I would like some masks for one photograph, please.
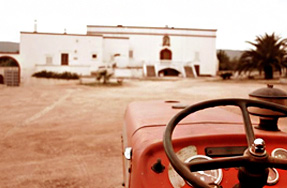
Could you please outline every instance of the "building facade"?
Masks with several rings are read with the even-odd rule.
[[[21,32],[20,45],[20,52],[17,58],[22,82],[30,78],[33,73],[44,70],[58,72],[72,72],[81,75],[88,75],[102,67],[114,66],[115,76],[121,77],[170,76],[193,77],[204,75],[216,75],[218,68],[218,64],[216,56],[216,30],[208,29],[173,28],[169,27],[134,27],[118,25],[119,26],[105,26],[87,25],[87,34],[70,34],[64,33],[60,34],[52,33],[26,32]]]
[[[118,67],[143,67],[145,77],[150,74],[156,76],[180,75],[187,78],[187,68],[190,67],[194,74],[194,76],[203,75],[215,75],[218,69],[218,65],[216,55],[216,30],[198,29],[172,28],[168,27],[129,27],[118,25],[120,26],[87,26],[87,35],[103,35],[104,51],[103,61],[107,63],[113,61],[117,62]],[[153,73],[148,71],[148,67],[155,72]],[[120,43],[122,47],[118,47]]]

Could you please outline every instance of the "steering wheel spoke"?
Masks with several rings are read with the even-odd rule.
[[[240,107],[242,113],[246,135],[248,146],[251,147],[253,143],[253,142],[255,139],[255,137],[251,121],[250,116],[247,109],[246,102],[241,102],[237,105]]]
[[[285,159],[281,159],[273,157],[269,157],[267,163],[268,167],[271,167],[280,169],[287,170],[287,160]]]

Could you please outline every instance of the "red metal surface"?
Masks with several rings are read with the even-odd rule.
[[[161,101],[152,101],[150,102],[140,102],[132,103],[128,108],[126,112],[123,135],[123,149],[127,147],[133,147],[132,160],[129,161],[124,159],[125,172],[124,173],[126,187],[137,188],[145,187],[148,188],[165,188],[172,187],[168,177],[168,172],[169,162],[164,152],[162,140],[165,127],[170,118],[180,110],[171,107],[177,103],[168,103]],[[175,131],[173,137],[174,151],[178,151],[184,147],[192,145],[196,146],[198,154],[205,155],[204,150],[206,147],[229,146],[243,146],[247,145],[242,119],[241,115],[219,108],[214,108],[193,114],[182,121]],[[264,139],[267,146],[267,152],[271,153],[274,148],[287,148],[287,134],[282,132],[270,132],[255,129],[256,136]],[[221,185],[224,187],[231,187],[238,182],[236,169],[223,169],[223,179]],[[155,173],[151,168],[158,159],[161,159],[162,163],[166,169],[161,173]],[[283,178],[287,173],[278,169],[280,178],[279,183],[272,187],[285,187],[287,184],[287,178]],[[191,187],[187,185],[183,187]]]

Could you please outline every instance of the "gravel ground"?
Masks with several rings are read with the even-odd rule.
[[[247,98],[249,93],[261,87],[266,87],[266,81],[239,81],[233,80],[223,81],[212,78],[184,79],[169,79],[160,80],[125,80],[122,86],[112,85],[107,86],[97,85],[81,85],[77,82],[56,82],[51,84],[42,80],[19,87],[12,87],[0,86],[0,118],[1,122],[0,135],[0,188],[7,188],[116,188],[121,187],[122,179],[121,138],[121,132],[125,109],[130,102],[138,100],[183,100],[192,103],[209,99],[234,97]],[[287,91],[287,84],[281,84],[277,81],[272,81],[276,87]]]

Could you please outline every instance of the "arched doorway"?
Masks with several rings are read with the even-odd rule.
[[[5,84],[9,86],[19,86],[20,82],[20,67],[18,62],[13,57],[7,56],[4,56],[0,57],[0,74],[2,77],[2,81],[0,77],[0,83],[1,81]]]
[[[180,72],[175,69],[170,68],[167,68],[160,70],[158,73],[159,76],[175,76],[176,77],[180,75]]]
[[[160,56],[160,60],[172,60],[172,54],[171,50],[170,50],[166,48],[162,50],[161,49]]]

